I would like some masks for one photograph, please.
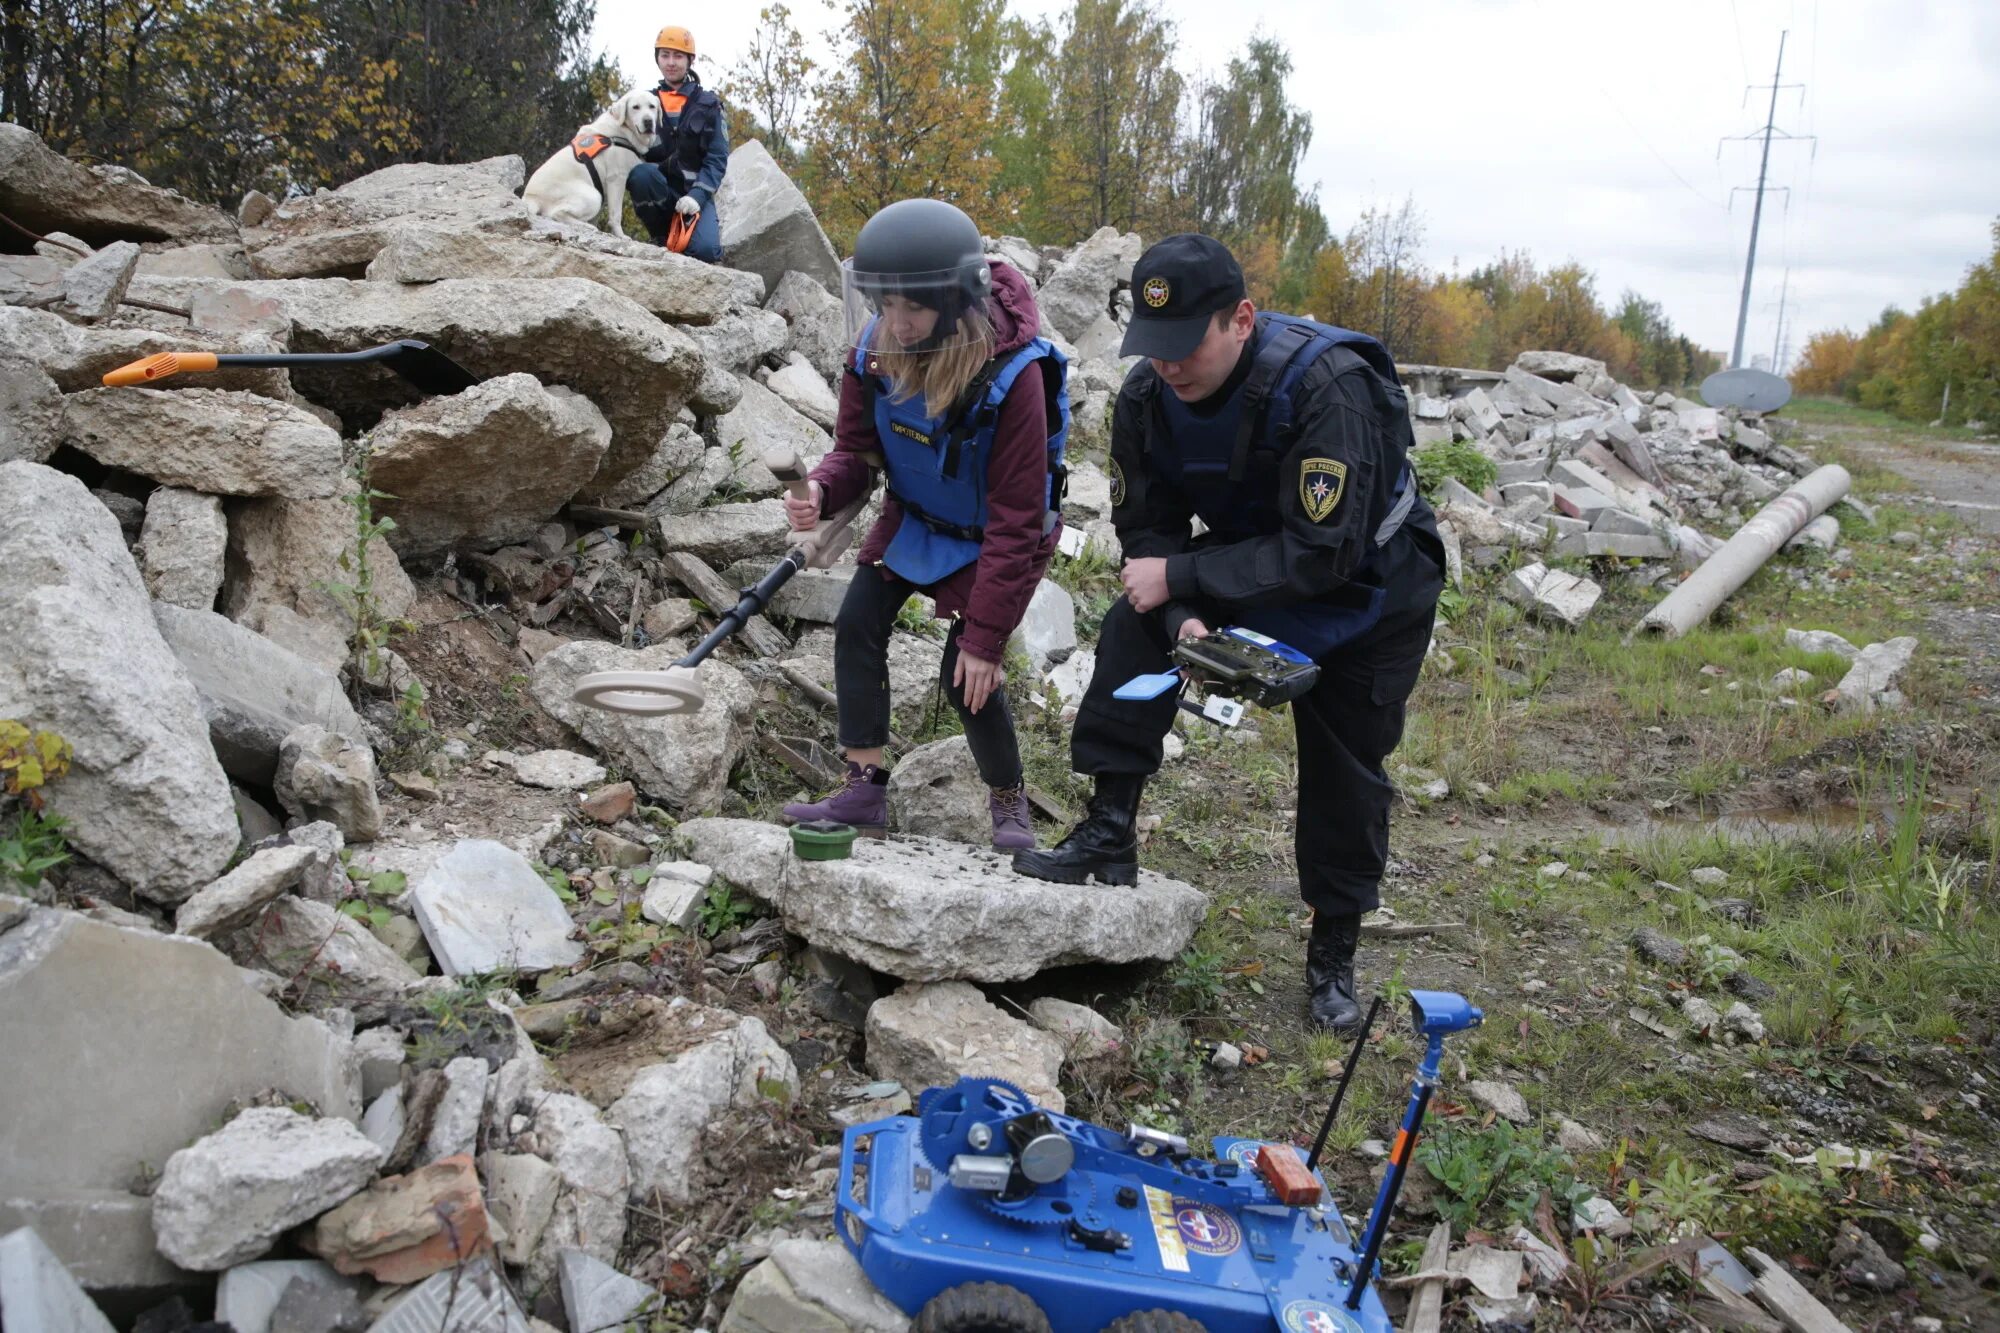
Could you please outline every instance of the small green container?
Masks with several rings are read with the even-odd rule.
[[[791,834],[795,855],[801,860],[816,861],[847,859],[857,834],[853,826],[829,820],[812,820],[792,825]]]

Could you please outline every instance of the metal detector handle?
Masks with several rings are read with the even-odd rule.
[[[794,534],[795,550],[805,553],[805,568],[827,568],[837,561],[853,543],[853,523],[871,498],[873,487],[872,482],[861,496],[831,515],[824,515],[814,529]],[[763,463],[794,497],[804,499],[811,497],[807,471],[792,448],[778,447],[763,453]],[[862,456],[878,471],[885,464],[881,455],[869,453]]]

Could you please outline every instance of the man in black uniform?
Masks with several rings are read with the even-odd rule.
[[[1103,620],[1093,676],[1072,735],[1072,768],[1096,779],[1086,818],[1055,848],[1017,853],[1016,871],[1059,882],[1133,884],[1137,875],[1135,823],[1145,778],[1157,770],[1177,706],[1174,693],[1148,701],[1117,700],[1112,691],[1134,676],[1167,670],[1174,641],[1235,625],[1253,629],[1304,651],[1320,665],[1319,682],[1293,704],[1298,756],[1296,854],[1302,895],[1314,912],[1306,969],[1311,1016],[1321,1026],[1351,1032],[1361,1022],[1352,965],[1362,914],[1378,905],[1393,789],[1381,765],[1403,734],[1405,706],[1426,657],[1445,565],[1442,544],[1406,460],[1413,440],[1393,361],[1375,339],[1315,322],[1254,310],[1234,256],[1213,238],[1188,234],[1167,237],[1146,252],[1133,269],[1134,313],[1120,352],[1149,358],[1129,373],[1114,409],[1110,469],[1113,518],[1124,552],[1124,593]]]

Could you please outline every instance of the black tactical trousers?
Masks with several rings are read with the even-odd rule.
[[[1394,792],[1382,764],[1402,738],[1406,706],[1427,652],[1443,578],[1443,550],[1434,534],[1406,526],[1381,553],[1386,600],[1385,616],[1369,632],[1320,658],[1320,678],[1312,691],[1291,704],[1297,740],[1298,782],[1295,847],[1302,898],[1317,910],[1336,915],[1364,912],[1379,906],[1379,884],[1387,862],[1389,814]],[[1113,691],[1134,676],[1166,670],[1172,663],[1161,612],[1140,614],[1121,597],[1104,618],[1097,645],[1094,675],[1080,708],[1072,739],[1072,767],[1081,774],[1152,774],[1162,762],[1162,742],[1175,717],[1175,694],[1144,702],[1113,699]],[[1203,622],[1214,632],[1230,624],[1226,607],[1204,608]]]
[[[887,745],[891,721],[887,650],[901,608],[916,589],[877,565],[858,566],[837,616],[835,646],[835,676],[838,738],[843,748],[879,748]],[[975,715],[966,709],[963,687],[952,683],[965,621],[955,618],[947,638],[939,678],[944,693],[959,717],[976,766],[989,788],[1012,788],[1023,781],[1023,766],[1004,688],[995,689]]]

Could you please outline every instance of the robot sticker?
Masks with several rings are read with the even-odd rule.
[[[1245,1170],[1254,1170],[1256,1154],[1263,1145],[1260,1141],[1244,1140],[1231,1145],[1226,1155],[1226,1160],[1238,1163]]]
[[[1145,1187],[1149,1215],[1160,1254],[1163,1269],[1183,1273],[1190,1271],[1186,1247],[1174,1220],[1177,1201],[1165,1191],[1150,1185]]]
[[[1224,1210],[1213,1205],[1177,1197],[1173,1200],[1175,1225],[1186,1248],[1195,1253],[1216,1257],[1232,1253],[1242,1245],[1242,1231],[1237,1221]]]
[[[1346,1310],[1318,1300],[1303,1299],[1289,1302],[1281,1311],[1281,1322],[1287,1333],[1361,1333],[1360,1325]]]

